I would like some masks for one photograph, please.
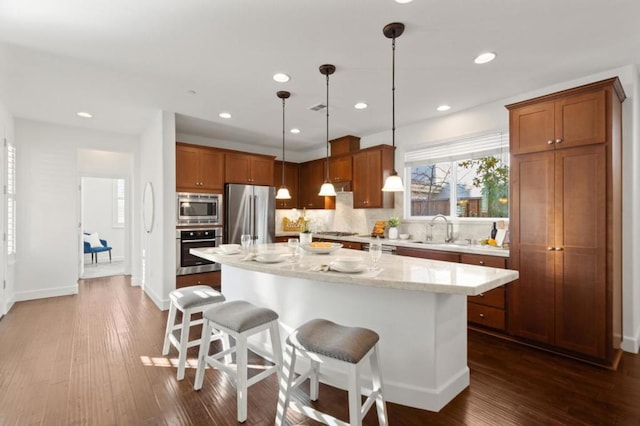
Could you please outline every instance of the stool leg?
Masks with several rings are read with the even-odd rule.
[[[218,330],[222,335],[221,339],[223,351],[230,349],[230,344],[229,335],[226,333]],[[232,364],[232,357],[230,352],[229,354],[224,356],[224,362],[227,364]]]
[[[311,368],[312,372],[310,378],[310,400],[317,401],[319,396],[319,374],[320,364],[318,361],[310,360]]]
[[[286,421],[286,415],[292,391],[293,391],[292,386],[295,368],[296,352],[292,345],[286,344],[286,351],[284,356],[283,373],[279,381],[279,391],[277,408],[275,425],[280,426],[284,425]]]
[[[178,380],[182,380],[184,378],[185,366],[186,362],[188,345],[190,324],[191,318],[191,310],[187,309],[183,311],[182,325],[180,341],[179,356],[177,378]]]
[[[241,423],[245,422],[247,418],[247,374],[248,376],[247,367],[248,362],[247,359],[247,337],[240,334],[234,338],[236,338],[236,353],[237,375],[237,420]]]
[[[278,321],[273,321],[269,329],[272,348],[274,360],[278,367],[277,375],[279,381],[282,376],[283,360],[282,346],[279,329],[279,325]]]
[[[163,346],[162,355],[166,355],[169,353],[170,343],[169,335],[171,334],[175,322],[176,314],[176,308],[175,304],[171,301],[170,305],[165,334],[164,342]]]
[[[206,336],[211,336],[212,332],[212,323],[205,318],[203,323],[202,330],[201,341],[199,349],[198,361],[195,380],[194,383],[194,389],[199,391],[202,387],[206,365],[206,359],[208,355],[210,343],[209,339],[206,338]],[[228,336],[227,341],[228,343]]]
[[[349,410],[350,426],[362,426],[361,405],[361,398],[360,375],[358,364],[350,364],[348,367],[348,388]]]
[[[376,344],[370,358],[370,362],[372,377],[373,392],[378,391],[378,394],[376,398],[376,405],[378,417],[378,422],[380,426],[387,426],[388,424],[386,405],[383,394],[382,383],[382,375],[378,355],[378,345]]]

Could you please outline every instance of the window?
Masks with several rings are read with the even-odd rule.
[[[430,146],[425,148],[409,151],[405,155],[405,167],[410,180],[410,191],[405,192],[409,206],[409,218],[416,218],[441,214],[452,217],[465,218],[497,218],[508,217],[509,156],[507,136],[499,132],[476,135]]]
[[[9,143],[6,143],[7,175],[7,184],[6,188],[7,200],[7,255],[10,257],[14,257],[16,252],[16,180],[16,172],[15,168],[16,164],[16,151],[15,146]]]
[[[113,227],[119,228],[124,227],[125,221],[125,179],[115,179],[113,186]]]

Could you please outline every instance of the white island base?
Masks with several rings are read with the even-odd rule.
[[[354,285],[330,282],[259,272],[222,264],[222,290],[227,300],[245,300],[274,310],[280,315],[281,333],[284,341],[292,330],[308,320],[322,318],[344,325],[370,328],[380,335],[379,347],[385,398],[390,402],[437,412],[469,385],[469,370],[467,366],[467,295]],[[346,375],[337,364],[324,366],[321,370],[321,382],[346,390]],[[367,378],[363,386],[370,390],[370,375],[368,369],[363,374]],[[257,346],[269,344],[267,339],[252,341]]]

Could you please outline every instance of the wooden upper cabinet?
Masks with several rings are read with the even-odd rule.
[[[352,157],[350,153],[346,155],[336,156],[329,157],[329,162],[330,178],[332,182],[348,182],[352,180]]]
[[[225,181],[228,183],[233,183],[259,185],[274,185],[274,157],[236,152],[227,152],[225,155]]]
[[[299,203],[298,189],[299,173],[299,165],[296,163],[285,162],[285,184],[291,196],[291,200],[276,200],[276,209],[284,209],[297,208]],[[280,188],[282,184],[282,161],[276,161],[274,165],[274,173],[273,180],[275,188]]]
[[[212,191],[221,192],[224,186],[224,153],[213,148],[181,144],[176,144],[176,190],[187,192],[210,192]]]
[[[299,207],[310,209],[335,209],[335,197],[322,197],[318,195],[321,186],[325,180],[326,172],[326,163],[324,158],[316,160],[310,161],[300,164],[299,186],[299,194],[300,200]]]
[[[390,175],[393,169],[393,147],[386,145],[382,145],[365,149],[353,154],[353,177],[352,181],[353,195],[353,208],[394,208],[394,193],[383,193],[382,190],[385,178]]]
[[[609,117],[607,113],[607,96],[612,84],[601,82],[506,106],[510,111],[510,152],[517,155],[527,153],[544,151],[609,142],[611,137]],[[618,82],[615,91],[622,94],[622,89]]]

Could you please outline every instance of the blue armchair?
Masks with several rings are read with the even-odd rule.
[[[107,251],[109,254],[109,260],[111,264],[112,258],[111,253],[112,247],[108,246],[107,240],[101,239],[100,240],[101,245],[102,243],[102,247],[91,247],[91,245],[88,241],[84,241],[84,254],[91,253],[92,264],[94,261],[98,264],[98,258],[97,256],[99,252]],[[84,235],[91,235],[85,232]]]

